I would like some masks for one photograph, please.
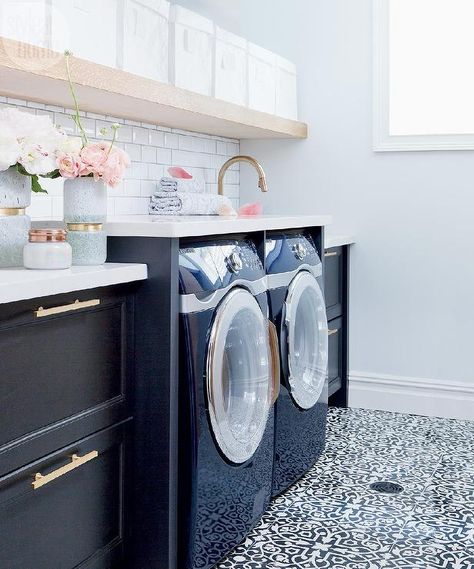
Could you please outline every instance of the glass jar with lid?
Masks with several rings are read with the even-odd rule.
[[[67,231],[63,229],[43,228],[39,229],[30,229],[28,241],[23,250],[23,261],[24,267],[28,269],[49,270],[57,270],[70,268],[72,263],[72,250],[70,245],[66,242]]]

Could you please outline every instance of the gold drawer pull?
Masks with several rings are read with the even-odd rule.
[[[39,307],[35,312],[36,317],[40,318],[41,317],[49,316],[63,313],[67,312],[95,306],[100,305],[100,299],[94,299],[86,301],[81,301],[77,300],[73,303],[66,305],[44,309],[43,307]]]
[[[329,329],[328,332],[328,336],[331,336],[336,334],[340,331],[337,329]]]
[[[325,252],[325,255],[324,253],[325,258],[335,257],[338,256],[338,252],[334,251],[335,252]]]
[[[81,457],[77,455],[72,455],[70,463],[44,476],[40,473],[35,474],[35,479],[32,483],[34,490],[36,490],[79,467],[92,460],[98,457],[98,451],[93,451]]]

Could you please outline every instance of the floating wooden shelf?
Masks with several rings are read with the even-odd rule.
[[[180,129],[239,139],[290,138],[299,139],[307,137],[307,124],[264,113],[184,90],[116,69],[76,58],[71,58],[71,69],[80,106],[82,110]],[[73,105],[66,77],[65,62],[63,54],[39,47],[0,37],[0,95],[29,100],[69,108]]]

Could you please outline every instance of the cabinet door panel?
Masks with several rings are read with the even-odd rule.
[[[123,332],[126,324],[125,298],[103,298],[97,307],[37,318],[32,304],[4,321],[0,312],[0,351],[2,355],[0,381],[0,446],[62,420],[124,396],[125,372],[125,336]],[[74,302],[74,297],[66,299],[52,299],[47,305],[52,306]]]
[[[342,336],[343,332],[342,321],[342,317],[329,322],[328,357],[328,370],[329,392],[329,396],[331,396],[342,387]]]
[[[328,319],[332,319],[341,316],[343,310],[344,272],[344,256],[342,247],[326,250],[324,261],[325,263],[324,268],[325,292],[326,306],[328,315]]]
[[[0,479],[0,567],[11,569],[73,569],[83,563],[80,568],[109,569],[113,559],[117,560],[122,557],[123,537],[123,484],[126,446],[124,425],[102,431],[20,470]],[[59,473],[64,466],[71,465],[71,456],[87,457],[92,454],[98,453],[96,457],[35,489],[33,483],[38,472],[47,477],[52,473]]]

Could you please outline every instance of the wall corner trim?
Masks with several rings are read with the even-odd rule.
[[[474,420],[474,382],[448,382],[436,379],[418,378],[353,371],[349,375],[349,407],[385,410],[406,413],[461,419]]]

